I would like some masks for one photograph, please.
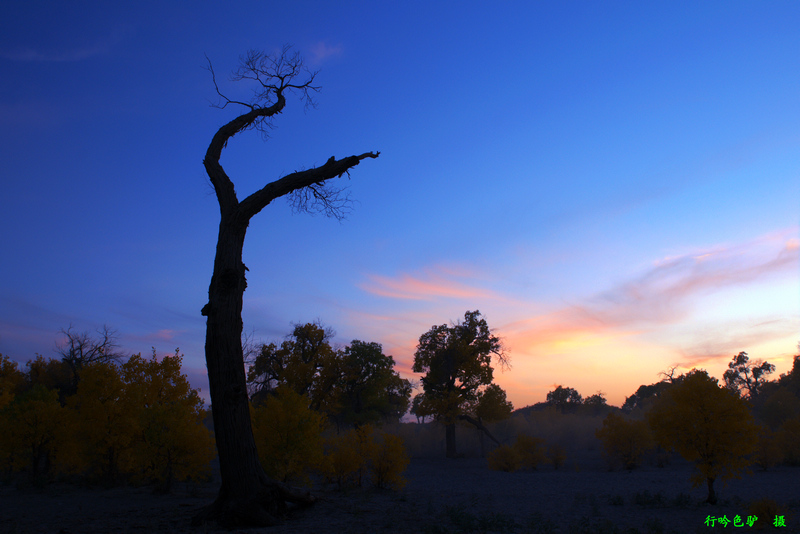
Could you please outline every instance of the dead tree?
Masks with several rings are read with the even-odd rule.
[[[79,333],[74,330],[72,325],[60,331],[65,337],[62,343],[56,345],[55,351],[61,356],[62,360],[69,368],[71,375],[71,383],[67,395],[76,393],[80,373],[84,367],[97,362],[110,362],[121,363],[125,355],[119,350],[117,331],[105,325],[97,332],[100,338],[93,338],[87,331]]]
[[[212,138],[203,162],[219,203],[221,218],[208,302],[200,312],[208,318],[205,349],[216,442],[221,472],[221,485],[217,499],[194,516],[195,525],[211,520],[227,526],[266,526],[275,524],[287,509],[287,502],[310,505],[315,497],[268,478],[259,463],[251,427],[242,344],[242,308],[246,268],[242,261],[243,244],[250,219],[275,199],[288,195],[295,211],[320,211],[337,218],[343,217],[349,205],[343,190],[326,186],[326,181],[343,175],[366,158],[378,158],[379,152],[370,152],[338,159],[331,157],[324,165],[292,173],[270,183],[239,202],[232,182],[219,162],[222,150],[235,135],[254,128],[264,134],[272,127],[272,119],[284,109],[287,95],[293,93],[308,105],[314,105],[310,94],[320,89],[313,85],[315,74],[305,69],[301,58],[285,47],[280,54],[270,55],[252,50],[240,58],[240,65],[230,79],[249,83],[255,88],[253,98],[248,102],[230,100],[221,92],[210,62],[208,66],[220,101],[217,107],[237,106],[245,111],[220,128]]]

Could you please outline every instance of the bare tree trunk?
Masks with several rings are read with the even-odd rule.
[[[207,318],[206,355],[216,442],[219,457],[222,483],[217,500],[194,518],[194,523],[198,524],[208,519],[213,519],[224,525],[274,525],[286,509],[285,500],[303,503],[313,503],[313,497],[296,492],[266,477],[260,465],[252,432],[241,341],[243,294],[246,286],[245,267],[241,260],[247,223],[224,215],[221,221],[213,274],[209,290],[209,303],[202,309]]]
[[[717,500],[713,485],[714,485],[715,479],[714,477],[707,477],[707,483],[708,493],[707,502],[710,504],[716,504]]]
[[[345,199],[339,197],[340,190],[326,188],[323,182],[343,175],[365,158],[377,158],[380,152],[349,156],[338,160],[333,156],[322,166],[292,173],[266,185],[240,202],[231,181],[220,164],[221,152],[231,138],[249,128],[262,129],[285,107],[284,91],[300,92],[308,102],[308,91],[318,89],[312,86],[313,74],[303,83],[294,83],[293,79],[304,72],[299,55],[289,56],[285,47],[279,58],[251,51],[243,59],[234,79],[257,80],[264,89],[261,104],[248,104],[227,99],[217,90],[224,103],[220,108],[232,104],[250,109],[221,127],[212,139],[203,162],[218,199],[221,217],[213,272],[209,289],[209,301],[201,310],[207,321],[205,349],[215,435],[222,482],[217,499],[192,518],[195,525],[211,520],[226,526],[273,526],[286,511],[286,502],[309,504],[315,501],[314,496],[269,478],[260,465],[252,432],[241,335],[243,330],[241,313],[246,282],[242,253],[249,220],[275,199],[287,195],[293,195],[295,208],[302,210],[319,210],[337,217]]]

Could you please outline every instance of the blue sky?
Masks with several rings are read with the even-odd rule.
[[[223,7],[210,2],[4,2],[0,22],[0,139],[3,173],[0,297],[0,352],[24,363],[38,352],[50,358],[61,327],[92,331],[106,324],[118,330],[126,352],[185,353],[184,368],[195,386],[206,389],[203,349],[205,325],[201,312],[210,279],[219,211],[201,162],[213,133],[235,113],[208,106],[216,97],[204,57],[211,59],[225,93],[246,99],[249,89],[226,80],[241,54],[252,48],[274,53],[287,43],[303,54],[322,87],[315,110],[291,100],[267,143],[253,132],[234,138],[221,159],[241,198],[282,175],[336,158],[380,149],[380,159],[364,161],[344,180],[357,204],[346,222],[292,213],[287,203],[278,199],[251,221],[243,256],[249,271],[244,313],[245,329],[261,341],[281,340],[295,323],[319,320],[337,330],[336,343],[358,339],[380,342],[409,379],[416,341],[430,326],[457,320],[468,310],[480,309],[510,351],[513,368],[496,376],[516,407],[541,401],[559,383],[588,395],[602,390],[614,405],[672,365],[705,368],[718,377],[739,350],[788,370],[800,336],[800,7],[794,2],[399,2],[241,2]]]

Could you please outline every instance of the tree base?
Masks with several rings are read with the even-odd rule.
[[[192,526],[200,526],[205,523],[214,522],[224,528],[257,527],[267,527],[277,525],[286,515],[288,511],[288,502],[305,508],[316,502],[316,498],[308,492],[272,480],[262,481],[260,490],[235,497],[223,486],[216,500],[211,504],[202,508],[192,519]]]

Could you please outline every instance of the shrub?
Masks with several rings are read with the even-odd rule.
[[[487,461],[489,469],[510,472],[517,470],[520,465],[520,459],[516,451],[513,447],[506,445],[501,445],[488,454]]]
[[[642,457],[653,445],[647,425],[644,421],[630,421],[612,412],[603,420],[603,427],[595,432],[596,437],[602,441],[610,467],[620,463],[625,469],[631,470],[639,466]]]
[[[358,451],[358,440],[354,429],[344,433],[328,438],[325,445],[326,452],[322,466],[322,471],[328,480],[335,482],[339,488],[355,483],[356,475],[362,467],[363,460]]]
[[[548,449],[548,456],[554,467],[557,471],[561,466],[563,466],[566,460],[566,453],[565,448],[558,444],[551,444]]]
[[[407,482],[402,475],[408,465],[409,461],[402,439],[398,436],[382,432],[375,437],[375,443],[370,449],[370,465],[373,484],[379,488],[387,488],[402,489]]]
[[[528,469],[536,469],[538,465],[546,460],[545,454],[543,448],[543,440],[523,434],[519,434],[515,442],[512,446],[517,457],[519,468]]]

